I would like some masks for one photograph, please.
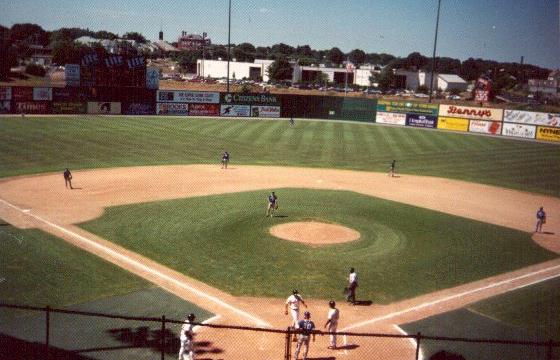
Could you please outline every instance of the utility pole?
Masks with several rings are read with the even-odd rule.
[[[227,93],[231,92],[230,91],[230,82],[229,78],[230,68],[231,46],[231,42],[230,44],[231,36],[230,38],[231,32],[231,0],[229,0],[228,22],[228,50],[227,71]]]
[[[437,40],[439,23],[441,0],[438,0],[438,8],[437,12],[436,25],[434,43],[432,62],[431,76],[430,81],[429,101],[431,104],[432,100],[433,88],[434,76],[436,61],[436,54]]]

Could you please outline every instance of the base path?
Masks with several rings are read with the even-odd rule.
[[[219,166],[201,165],[185,165],[104,169],[73,172],[73,184],[77,190],[65,189],[62,174],[51,174],[4,179],[0,181],[0,217],[20,228],[40,228],[124,268],[164,288],[177,295],[221,316],[219,323],[285,328],[290,321],[283,313],[283,299],[237,298],[174,271],[73,225],[102,216],[105,207],[161,200],[256,190],[270,191],[288,187],[352,191],[528,232],[534,231],[536,210],[543,205],[548,214],[560,214],[560,199],[513,190],[440,178],[405,175],[393,178],[383,174],[358,171],[281,167],[235,166],[222,171]],[[560,259],[472,283],[384,306],[352,307],[340,304],[343,315],[339,328],[362,332],[373,331],[399,333],[393,324],[416,320],[464,306],[476,301],[551,278],[560,276]],[[560,254],[560,216],[549,216],[543,234],[534,234],[533,239],[542,246]],[[311,356],[339,356],[351,359],[363,358],[372,348],[350,346],[353,339],[347,339],[349,350],[334,354],[326,350],[326,337],[318,337],[318,343],[311,348]],[[310,299],[308,303],[318,325],[324,323],[327,310],[325,302]],[[392,354],[396,358],[409,358],[415,354],[411,343],[406,341],[392,341],[397,345]],[[269,348],[282,349],[282,339],[277,337],[262,342],[259,346],[264,355]],[[216,334],[223,345],[240,341]],[[232,344],[231,358],[252,358],[241,351],[238,357]]]

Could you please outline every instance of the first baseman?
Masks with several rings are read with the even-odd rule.
[[[328,319],[324,326],[330,334],[329,343],[328,349],[337,349],[337,337],[336,333],[340,314],[339,310],[336,308],[336,304],[334,300],[330,300],[329,303]]]
[[[192,313],[187,316],[186,321],[182,326],[180,333],[180,348],[178,358],[180,360],[195,360],[194,341],[194,330],[193,332],[194,325],[195,315]]]
[[[288,315],[288,306],[291,312],[292,320],[291,326],[295,329],[297,325],[299,318],[299,310],[300,304],[307,308],[307,306],[297,289],[294,289],[292,294],[287,299],[285,305],[285,315]],[[295,342],[295,336],[294,339]]]

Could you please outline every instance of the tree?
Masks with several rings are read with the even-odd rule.
[[[147,42],[146,38],[141,34],[137,32],[128,32],[123,35],[123,38],[129,40],[133,40],[137,42],[138,43],[142,44]]]
[[[206,50],[206,57],[214,60],[218,60],[220,57],[222,60],[226,60],[228,56],[227,47],[223,45],[217,45],[211,44]]]
[[[414,53],[409,54],[406,59],[405,62],[405,66],[410,69],[417,70],[419,70],[423,68],[428,63],[428,59],[424,56],[417,52],[412,52]]]
[[[47,45],[49,40],[48,34],[41,26],[34,24],[26,23],[21,24],[15,24],[11,27],[10,32],[10,43],[23,42],[27,44],[42,45]]]
[[[269,59],[270,47],[256,47],[255,54],[255,58],[262,59]]]
[[[382,70],[382,71],[379,75],[378,80],[379,86],[382,90],[386,90],[394,87],[395,77],[392,66],[388,65]]]
[[[107,31],[104,30],[100,31],[93,33],[93,37],[97,39],[103,39],[114,40],[118,38],[118,35]]]
[[[10,30],[6,27],[0,25],[0,79],[5,80],[9,77],[10,70],[13,66],[17,65],[17,53],[15,47],[11,45],[10,40]]]
[[[87,47],[88,46],[83,45],[79,45],[73,41],[69,40],[62,40],[52,43],[53,51],[52,49],[53,63],[59,65],[70,64],[79,64],[81,61],[82,54]]]
[[[358,49],[354,49],[348,55],[351,62],[357,65],[362,64],[365,62],[366,56],[365,52],[362,50]]]
[[[333,64],[338,65],[342,64],[342,63],[345,59],[344,53],[337,47],[333,47],[328,53],[328,58]]]
[[[202,50],[183,50],[176,55],[175,58],[181,68],[185,69],[188,72],[195,72],[196,68],[197,60],[202,58]]]
[[[270,65],[268,69],[268,74],[271,80],[275,81],[286,80],[290,80],[292,77],[292,69],[290,64],[286,57],[280,57]]]
[[[74,28],[61,28],[51,32],[49,38],[51,44],[58,41],[72,41],[80,37],[85,36],[91,36],[95,33],[88,29]]]
[[[280,44],[276,44],[271,47],[270,53],[276,56],[282,56],[286,57],[290,56],[294,53],[295,49],[291,46],[287,45],[283,43],[278,43]]]
[[[314,54],[313,55],[313,51],[309,45],[304,45],[302,46],[297,46],[295,50],[295,53],[300,57],[308,58],[312,58]]]
[[[382,53],[380,54],[379,55],[379,64],[383,65],[387,65],[391,62],[397,58],[393,55]]]
[[[255,48],[252,44],[248,43],[241,43],[233,48],[232,51],[232,57],[237,59],[237,61],[248,62],[253,62],[255,58],[256,49]]]

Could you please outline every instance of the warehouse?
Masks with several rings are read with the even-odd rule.
[[[246,62],[238,62],[234,60],[229,63],[229,79],[250,79],[256,81],[269,81],[268,71],[268,67],[272,64],[273,60],[267,60],[255,59],[254,63]],[[199,59],[197,62],[197,76],[201,77],[220,78],[226,78],[228,73],[227,69],[228,65],[228,61],[218,60],[209,60]]]

